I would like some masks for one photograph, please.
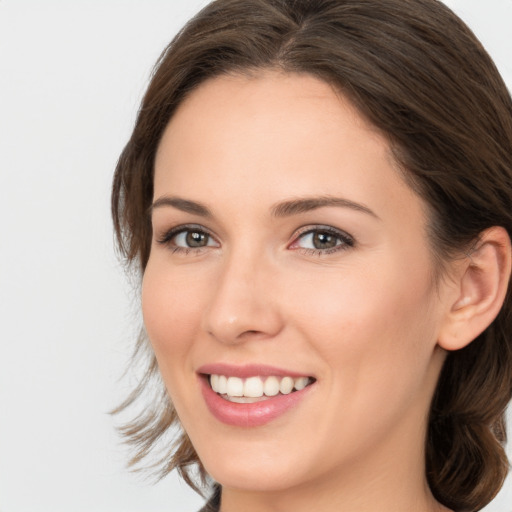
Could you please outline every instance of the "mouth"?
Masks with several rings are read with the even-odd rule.
[[[274,397],[291,394],[300,391],[314,383],[315,379],[311,377],[302,376],[296,377],[289,375],[280,376],[276,375],[264,376],[266,375],[257,375],[244,378],[220,374],[207,374],[205,377],[211,389],[224,400],[236,403],[254,403],[268,400]]]
[[[314,385],[317,381],[315,377],[305,374],[267,365],[254,364],[236,365],[221,363],[212,363],[200,367],[197,371],[205,404],[210,412],[216,419],[225,424],[237,427],[257,427],[265,425],[296,410],[301,404],[310,401],[307,397],[316,395],[313,391]]]

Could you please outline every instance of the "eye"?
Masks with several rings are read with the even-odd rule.
[[[341,231],[331,227],[317,227],[315,228],[309,228],[298,235],[294,242],[290,246],[291,249],[301,249],[308,253],[321,254],[328,254],[339,250],[343,250],[354,246],[354,241],[351,236]]]
[[[209,234],[198,230],[186,230],[174,235],[173,240],[174,244],[179,247],[190,248],[194,248],[210,246],[215,245]]]
[[[208,247],[219,247],[218,243],[205,229],[198,226],[179,226],[165,233],[158,241],[161,244],[170,246],[174,252],[197,250]]]

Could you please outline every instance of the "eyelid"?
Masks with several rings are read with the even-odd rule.
[[[195,231],[204,233],[216,242],[217,246],[220,245],[217,239],[214,235],[209,229],[202,225],[198,224],[182,224],[164,231],[161,235],[156,237],[156,242],[163,245],[170,244],[172,239],[181,233],[188,231]],[[187,250],[194,250],[203,249],[207,246],[195,248],[191,247]],[[180,249],[185,249],[178,246],[175,246],[175,248]]]
[[[309,225],[299,228],[292,236],[292,242],[286,247],[289,249],[302,251],[308,254],[327,254],[347,249],[355,245],[354,237],[349,234],[345,231],[329,225]],[[220,244],[216,237],[209,229],[202,225],[193,223],[195,224],[183,224],[176,226],[164,231],[160,236],[156,236],[156,242],[162,245],[166,245],[171,246],[174,251],[178,252],[182,251],[191,252],[201,251],[213,245],[195,247],[183,247],[172,244],[172,240],[180,234],[189,231],[194,231],[203,233],[209,236],[215,243],[214,247],[220,247]],[[342,242],[331,248],[322,249],[308,248],[298,246],[299,241],[307,235],[317,232],[322,232],[330,234],[338,238]]]
[[[328,225],[309,225],[301,228],[294,233],[292,242],[288,246],[289,249],[302,250],[308,253],[323,254],[340,250],[346,249],[355,245],[355,241],[354,237],[345,231]],[[304,248],[297,246],[298,242],[307,235],[316,232],[325,232],[333,235],[339,238],[343,243],[329,249],[316,249]]]

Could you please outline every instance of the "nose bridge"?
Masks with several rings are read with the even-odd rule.
[[[272,267],[263,253],[247,245],[232,250],[224,256],[216,283],[216,289],[212,291],[210,302],[205,313],[205,330],[216,339],[224,343],[237,343],[252,336],[267,337],[273,337],[280,329],[280,319],[278,309],[272,300],[272,291],[268,289],[272,279]]]

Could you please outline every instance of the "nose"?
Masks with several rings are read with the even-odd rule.
[[[214,338],[218,341],[227,344],[236,344],[252,339],[269,339],[277,335],[283,326],[276,286],[275,273],[260,258],[250,258],[241,254],[238,258],[234,255],[223,263],[215,283],[215,288],[212,292],[209,303],[204,312],[204,323],[203,328]]]

